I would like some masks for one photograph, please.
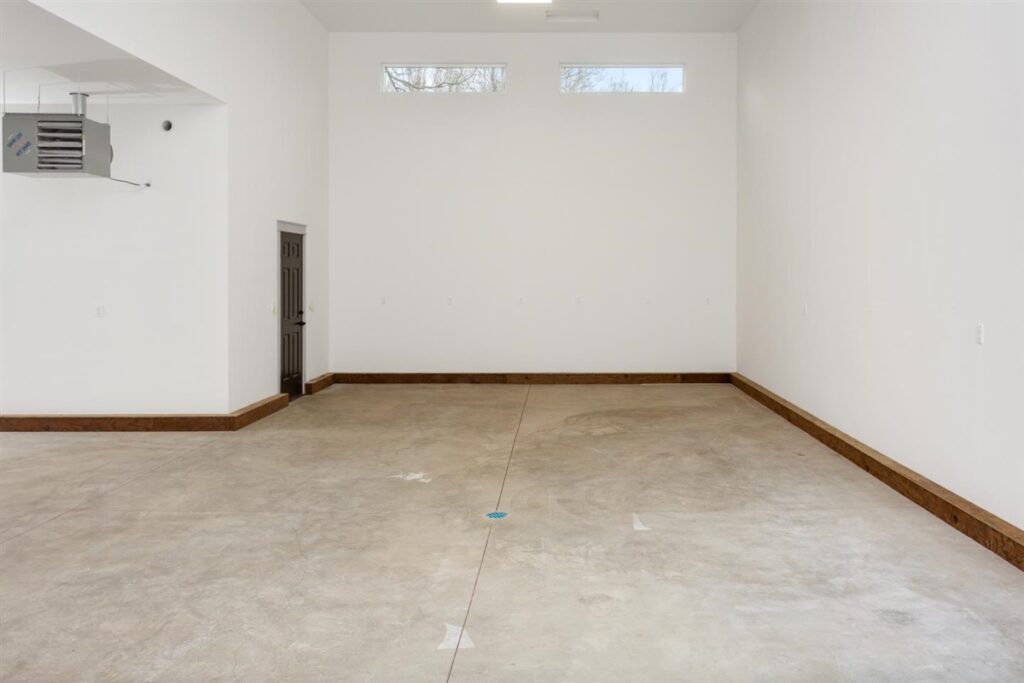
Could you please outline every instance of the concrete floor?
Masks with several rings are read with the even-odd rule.
[[[7,681],[719,681],[1024,681],[1024,574],[942,523],[728,385],[598,386],[422,386],[334,386],[240,432],[227,434],[7,434],[0,436],[0,680]],[[498,507],[510,516],[495,522],[483,516]]]

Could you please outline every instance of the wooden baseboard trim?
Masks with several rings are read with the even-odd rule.
[[[200,431],[235,431],[286,407],[289,402],[288,394],[277,394],[228,414],[130,415],[8,415],[0,416],[0,431],[11,432],[28,432],[51,431],[78,432]]]
[[[335,383],[335,373],[325,373],[305,383],[305,394],[309,395],[317,393],[327,388]]]
[[[334,383],[347,384],[411,384],[415,383],[438,384],[466,383],[471,384],[637,384],[660,383],[730,383],[730,373],[334,373]]]
[[[245,407],[231,414],[233,420],[232,431],[241,429],[288,406],[290,401],[288,394],[279,393]]]
[[[835,428],[738,373],[733,373],[732,383],[750,396],[915,503],[1020,569],[1024,570],[1024,531],[961,497]]]

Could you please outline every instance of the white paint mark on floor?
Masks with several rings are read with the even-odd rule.
[[[445,623],[446,633],[444,639],[437,648],[439,650],[451,650],[457,647],[462,648],[475,648],[474,644],[468,633],[462,631],[461,627]],[[460,632],[462,632],[461,644],[459,638]]]
[[[429,483],[432,478],[427,477],[425,473],[419,472],[411,472],[409,473],[404,473],[393,475],[388,478],[399,478],[405,481],[417,481],[423,483]]]
[[[636,531],[647,531],[652,530],[642,522],[636,513],[632,513],[633,523],[633,529]]]

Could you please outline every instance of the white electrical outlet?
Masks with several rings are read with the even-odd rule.
[[[975,330],[975,341],[977,345],[984,345],[985,341],[985,325],[982,323],[977,323]]]
[[[104,304],[96,307],[95,313],[97,318],[104,318],[106,314],[106,310]]]

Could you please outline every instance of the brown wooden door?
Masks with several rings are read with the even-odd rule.
[[[283,232],[280,235],[280,256],[281,290],[280,302],[281,318],[281,392],[286,393],[293,397],[303,395],[302,375],[303,361],[303,328],[305,324],[303,317],[303,235]]]

